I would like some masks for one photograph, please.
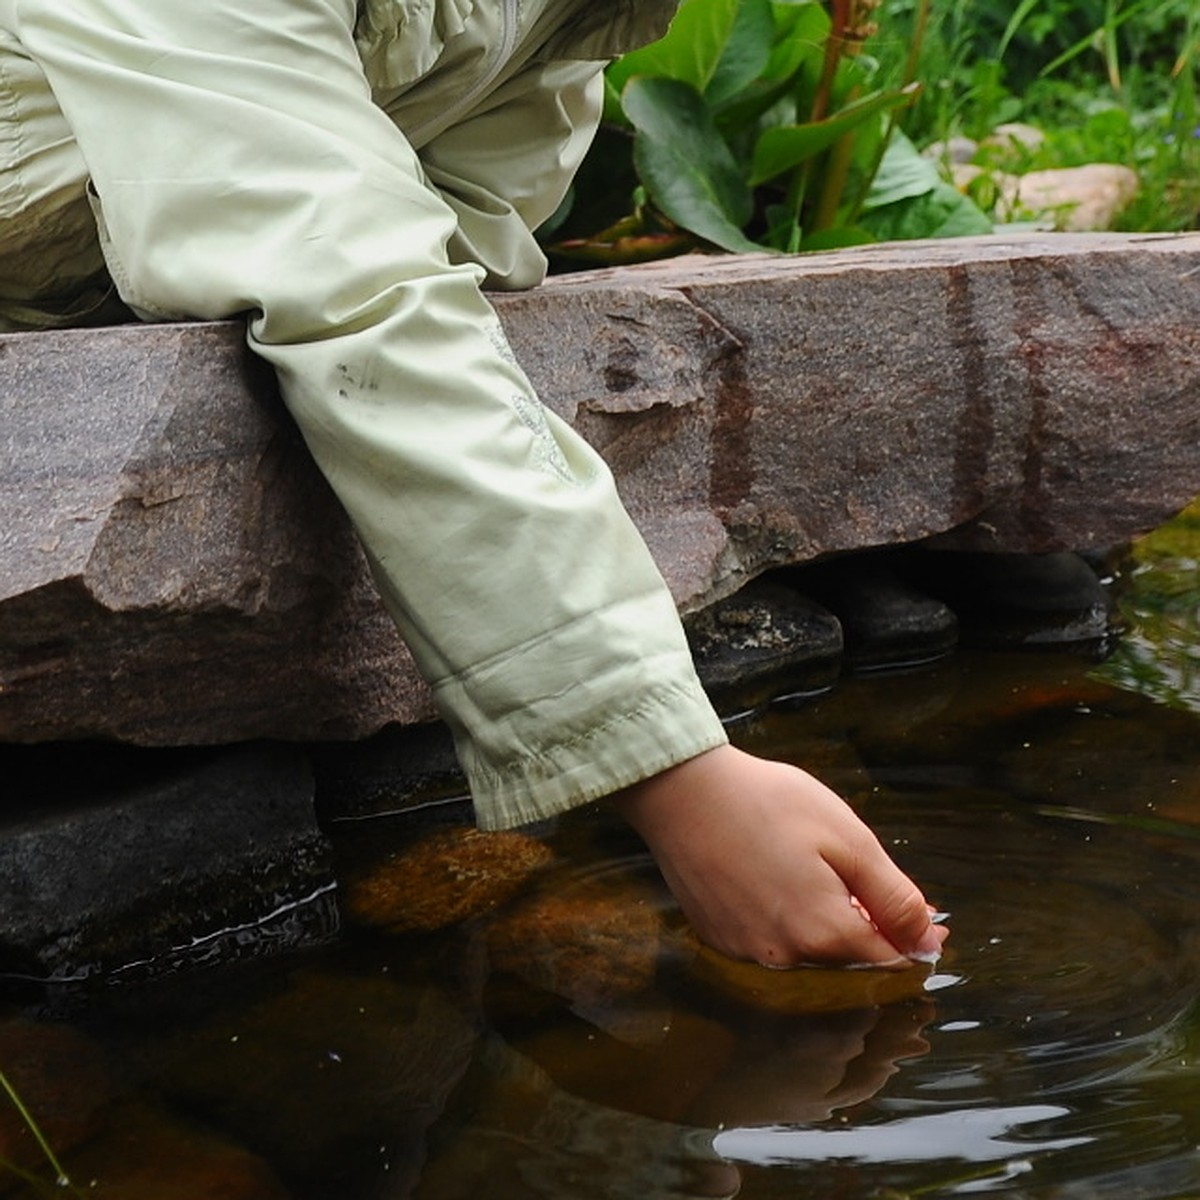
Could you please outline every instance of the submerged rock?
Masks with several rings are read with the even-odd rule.
[[[38,1128],[56,1154],[62,1156],[104,1128],[109,1106],[119,1090],[111,1063],[97,1045],[66,1025],[34,1023],[22,1017],[0,1021],[0,1069],[37,1123]],[[19,1168],[45,1177],[50,1168],[32,1130],[6,1096],[0,1098],[0,1192],[5,1190],[7,1167]]]
[[[610,1024],[624,1006],[653,987],[664,947],[663,894],[635,875],[621,872],[619,879],[575,881],[529,897],[510,911],[499,915],[487,931],[487,943],[492,970],[516,976],[528,985],[566,999],[576,1011],[599,1024]]]
[[[108,1055],[82,1034],[66,1026],[17,1018],[0,1022],[0,1067],[66,1173],[71,1185],[53,1182],[54,1172],[32,1129],[6,1097],[0,1105],[0,1192],[8,1192],[12,1180],[8,1167],[46,1181],[43,1190],[124,1200],[286,1200],[290,1194],[265,1161],[210,1129],[188,1122],[163,1108],[132,1097],[123,1087]]]
[[[871,1008],[924,997],[924,984],[930,973],[928,966],[915,965],[904,969],[858,969],[807,967],[774,969],[754,963],[734,960],[696,942],[696,955],[689,968],[689,980],[703,989],[713,991],[740,1005],[767,1013],[796,1015],[828,1013]]]
[[[642,1200],[647,1197],[680,1200],[733,1200],[741,1188],[739,1171],[711,1149],[712,1133],[693,1124],[656,1119],[637,1108],[616,1107],[609,1098],[592,1098],[569,1068],[579,1060],[579,1050],[554,1064],[568,1077],[562,1082],[546,1067],[494,1036],[484,1044],[476,1067],[464,1086],[468,1098],[452,1120],[438,1130],[440,1153],[432,1156],[421,1176],[420,1195],[452,1197],[495,1196],[551,1197],[575,1200]],[[599,1037],[593,1045],[594,1057],[608,1056],[612,1043]],[[655,1087],[643,1074],[642,1090]]]
[[[528,835],[514,832],[481,832],[470,827],[436,831],[379,862],[351,870],[341,884],[342,914],[352,922],[397,933],[438,930],[493,910],[528,886],[531,878],[555,858],[548,845]]]
[[[131,1101],[119,1105],[110,1116],[106,1132],[69,1157],[64,1166],[83,1194],[106,1200],[266,1200],[290,1200],[292,1193],[284,1186],[273,1169],[262,1158],[211,1129],[203,1128],[148,1104]]]
[[[467,1007],[421,977],[420,969],[407,962],[393,972],[375,959],[355,969],[310,968],[294,971],[259,994],[228,998],[218,1013],[183,1029],[178,1022],[163,1021],[155,1037],[140,1037],[134,1048],[142,1071],[167,1102],[216,1128],[233,1128],[306,1196],[406,1195],[424,1158],[424,1137],[469,1064],[478,1036],[477,1021]]]

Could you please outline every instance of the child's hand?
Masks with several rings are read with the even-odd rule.
[[[761,759],[723,745],[616,794],[612,802],[648,843],[670,888],[701,939],[727,954],[777,967],[804,963],[868,963],[894,966],[935,959],[949,931],[931,924],[929,909],[920,891],[892,862],[875,837],[844,802],[815,778],[790,765]]]

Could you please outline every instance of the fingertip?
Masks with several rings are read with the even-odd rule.
[[[948,928],[931,924],[907,956],[912,961],[931,965],[936,963],[940,960],[944,943],[949,934]]]
[[[849,902],[868,918],[878,933],[903,959],[903,966],[913,963],[934,964],[940,959],[943,945],[950,931],[942,923],[947,917],[929,903],[914,882],[890,862],[891,870],[881,872],[867,881],[860,880],[857,896],[852,894]]]

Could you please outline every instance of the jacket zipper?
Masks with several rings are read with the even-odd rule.
[[[512,57],[516,44],[519,26],[519,0],[502,0],[501,18],[502,26],[499,44],[485,71],[465,93],[450,108],[408,133],[409,141],[419,144],[431,129],[447,129],[476,102],[491,86]]]

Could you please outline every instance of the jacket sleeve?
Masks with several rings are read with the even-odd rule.
[[[510,290],[532,287],[543,280],[548,264],[532,232],[552,215],[565,195],[594,135],[603,99],[602,64],[583,60],[552,63],[534,62],[495,92],[486,104],[420,148],[420,158],[427,177],[457,215],[456,228],[448,247],[451,261],[478,262],[486,269],[485,288]]]
[[[383,594],[457,739],[482,827],[514,825],[601,796],[723,742],[724,734],[697,682],[672,601],[598,456],[536,400],[480,290],[482,267],[452,260],[449,246],[462,235],[455,210],[428,184],[414,150],[372,100],[353,43],[354,0],[208,0],[203,4],[151,4],[146,0],[18,0],[19,37],[45,70],[89,165],[108,262],[125,301],[149,316],[215,318],[248,311],[250,345],[276,368],[286,402],[359,532]]]

